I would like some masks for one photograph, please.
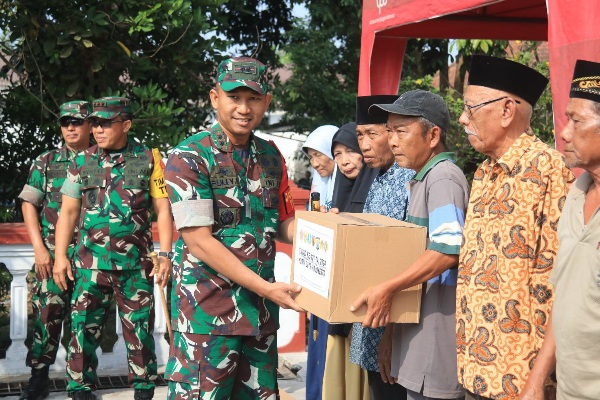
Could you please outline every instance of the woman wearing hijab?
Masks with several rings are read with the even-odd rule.
[[[315,171],[312,178],[311,193],[317,192],[320,193],[320,204],[327,207],[327,211],[331,208],[335,179],[335,163],[331,151],[331,145],[334,134],[338,131],[338,127],[331,125],[324,125],[319,127],[309,134],[303,146],[303,150],[307,155],[311,165]]]
[[[378,169],[363,167],[363,159],[356,133],[356,123],[352,122],[344,125],[340,129],[335,135],[332,141],[332,154],[337,165],[338,169],[335,180],[333,198],[333,204],[332,208],[336,208],[341,212],[361,213],[370,187],[372,183],[379,171]]]
[[[333,195],[333,206],[339,210],[344,211],[350,199],[350,195],[356,179],[361,171],[363,164],[363,158],[358,143],[356,132],[356,124],[353,121],[342,126],[333,137],[331,151],[335,162],[337,166]]]
[[[379,170],[363,167],[363,158],[357,140],[355,123],[349,123],[336,130],[333,135],[329,126],[319,128],[309,135],[303,148],[311,158],[311,164],[318,174],[313,174],[313,191],[321,193],[322,210],[327,211],[334,206],[340,211],[361,212],[370,186]],[[330,326],[324,321],[313,315],[310,322],[308,346],[306,400],[331,400],[369,399],[369,391],[366,371],[354,364],[349,363],[349,342],[347,338],[351,324],[335,324]],[[331,180],[327,180],[329,170],[334,171]],[[329,160],[336,161],[332,166],[322,155],[326,155]],[[326,133],[332,134],[331,138],[327,137]],[[324,147],[328,142],[329,148]]]
[[[369,188],[378,172],[378,169],[370,169],[363,164],[363,156],[358,144],[355,122],[344,124],[332,139],[332,154],[337,166],[333,197],[333,208],[337,208],[341,212],[351,212],[358,213],[362,212]],[[368,373],[357,365],[349,362],[350,341],[349,334],[352,324],[330,324],[326,347],[325,368],[323,378],[323,398],[329,400],[370,400],[368,381]]]
[[[327,210],[331,209],[336,176],[335,172],[336,166],[331,153],[333,135],[339,130],[335,125],[325,125],[317,128],[308,136],[303,146],[303,151],[308,155],[311,165],[314,169],[311,191],[320,193],[320,204]],[[306,400],[322,400],[322,388],[328,327],[327,322],[313,315],[311,315],[307,353]]]

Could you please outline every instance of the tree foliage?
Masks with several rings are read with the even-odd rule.
[[[451,58],[448,51],[449,43],[449,39],[428,39],[417,38],[408,40],[402,67],[402,79],[418,79],[428,75],[434,76],[439,70],[440,80],[440,90],[444,91],[449,87],[448,70],[448,65]]]
[[[71,0],[16,0],[0,2],[0,79],[7,84],[0,91],[0,168],[5,178],[0,180],[0,202],[5,203],[14,199],[24,184],[32,158],[59,143],[59,129],[56,124],[58,105],[73,99],[91,99],[109,95],[122,95],[132,99],[134,111],[134,135],[146,144],[166,149],[208,123],[212,112],[207,95],[214,82],[215,69],[218,62],[230,54],[255,55],[272,68],[286,63],[292,76],[283,83],[274,75],[274,106],[286,113],[282,124],[298,132],[308,132],[323,124],[342,124],[354,118],[360,50],[362,1],[357,0],[159,0],[155,3],[138,0]],[[507,42],[482,40],[458,40],[453,43],[458,52],[455,59],[459,70],[452,86],[448,80],[448,41],[436,39],[409,39],[399,92],[418,87],[436,90],[446,99],[453,114],[453,127],[448,141],[458,157],[458,163],[469,175],[484,157],[471,148],[457,121],[462,109],[461,91],[471,55],[479,53],[510,57],[538,68],[547,75],[548,64],[539,60],[536,42],[525,42],[506,54]],[[548,89],[538,103],[532,125],[537,134],[547,142],[553,141],[551,97]],[[303,4],[308,11],[308,18],[291,20],[292,4]],[[11,220],[14,211],[0,206],[0,219]],[[440,84],[432,89],[432,78],[439,70]]]
[[[341,125],[354,119],[355,105],[358,83],[358,64],[360,52],[361,24],[361,10],[362,4],[360,0],[306,0],[305,5],[309,12],[310,18],[296,20],[290,32],[286,35],[287,44],[282,47],[282,58],[291,65],[292,75],[286,82],[275,84],[274,97],[278,108],[286,111],[282,124],[289,124],[296,132],[309,132],[321,125],[328,124]]]
[[[8,83],[0,93],[0,170],[12,179],[0,181],[0,200],[14,199],[25,182],[28,166],[34,157],[58,143],[60,138],[56,122],[58,107],[61,103],[74,99],[90,100],[109,95],[121,95],[131,99],[134,111],[133,135],[149,146],[169,147],[176,144],[195,130],[205,126],[212,110],[208,101],[208,92],[213,85],[216,65],[228,55],[254,55],[270,65],[277,65],[276,52],[284,34],[291,26],[291,4],[277,0],[161,0],[154,2],[139,0],[108,1],[104,0],[17,0],[0,2],[0,25],[2,29],[0,41],[0,78]]]

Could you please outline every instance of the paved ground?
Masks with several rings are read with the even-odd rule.
[[[285,378],[278,380],[280,388],[284,390],[296,400],[305,400],[305,386],[306,366],[306,352],[300,353],[288,353],[280,354],[280,365],[281,363],[280,372]],[[109,389],[107,390],[101,390],[97,392],[99,399],[106,400],[133,400],[133,389]],[[167,389],[165,386],[156,387],[154,399],[159,400],[166,399]],[[66,393],[62,392],[58,393],[51,393],[47,400],[61,400],[66,399]],[[126,375],[126,371],[113,371],[114,375]],[[7,400],[18,400],[18,396],[2,397]],[[295,375],[296,368],[300,368]]]

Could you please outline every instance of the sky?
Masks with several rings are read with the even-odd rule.
[[[303,18],[307,16],[308,16],[308,11],[304,4],[295,4],[292,9],[292,15],[295,17]]]

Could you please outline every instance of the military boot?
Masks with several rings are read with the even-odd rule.
[[[154,387],[150,389],[145,390],[139,389],[135,389],[134,394],[134,400],[152,400],[154,395]]]
[[[91,391],[84,390],[81,390],[77,391],[69,392],[68,396],[72,399],[77,400],[96,400],[97,396]]]
[[[24,390],[18,400],[40,400],[45,398],[49,396],[49,380],[48,376],[49,370],[49,366],[46,366],[40,369],[32,368],[32,373],[27,388]]]

